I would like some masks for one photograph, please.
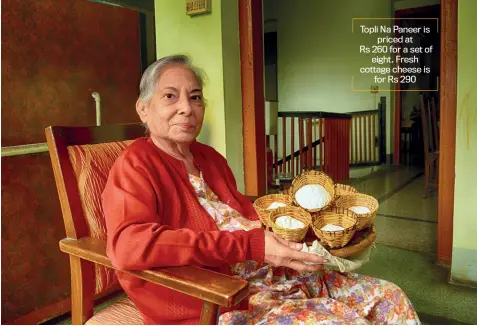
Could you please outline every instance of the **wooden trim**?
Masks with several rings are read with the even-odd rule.
[[[351,114],[327,112],[317,111],[280,111],[282,112],[278,112],[278,117],[284,118],[287,117],[311,118],[323,118],[344,119],[351,119],[352,115]]]
[[[452,256],[454,200],[455,170],[456,128],[457,100],[457,72],[458,14],[458,0],[441,0],[441,27],[440,31],[441,35],[440,94],[440,140],[439,173],[438,212],[438,234],[437,263],[442,264],[450,264]]]
[[[373,110],[368,110],[358,111],[350,112],[346,113],[354,117],[356,116],[363,115],[369,115],[376,114],[376,116],[379,112],[379,110],[377,109]]]
[[[266,166],[265,147],[265,114],[264,107],[265,103],[263,79],[263,50],[262,15],[262,2],[251,0],[239,0],[239,27],[241,70],[242,102],[243,128],[244,174],[245,184],[245,193],[248,195],[264,195],[266,192],[266,175],[265,170]]]

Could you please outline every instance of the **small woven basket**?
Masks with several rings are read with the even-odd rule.
[[[307,185],[320,185],[329,193],[329,198],[327,202],[323,207],[319,208],[312,209],[302,208],[306,210],[311,213],[316,213],[320,211],[326,210],[334,200],[335,192],[335,188],[333,180],[329,176],[323,172],[314,170],[310,170],[303,173],[298,176],[293,180],[290,193],[296,205],[302,207],[296,200],[296,194],[298,190]]]
[[[357,215],[350,210],[338,208],[331,208],[316,215],[312,224],[313,231],[318,238],[320,243],[332,249],[345,247],[353,237],[357,229]],[[344,230],[338,231],[322,231],[321,228],[328,224],[344,227]]]
[[[307,232],[312,222],[311,215],[305,210],[299,207],[293,206],[289,206],[285,207],[282,207],[272,210],[270,214],[269,219],[273,232],[282,238],[289,241],[300,242],[304,239]],[[294,229],[282,228],[275,223],[276,219],[281,216],[289,216],[304,223],[304,228]]]
[[[272,210],[267,209],[272,203],[277,202],[282,203],[288,206],[293,206],[293,200],[291,196],[284,194],[271,194],[267,195],[261,197],[256,200],[253,205],[263,225],[267,228],[271,227],[269,219],[270,213]]]
[[[336,201],[339,197],[355,193],[358,193],[357,189],[349,185],[339,184],[335,184],[335,199]]]
[[[349,194],[341,197],[335,201],[334,205],[339,208],[349,209],[354,206],[360,206],[367,207],[370,211],[369,213],[361,214],[356,214],[358,218],[358,223],[357,230],[361,230],[373,225],[376,216],[379,208],[379,204],[377,200],[373,197],[365,194],[359,193]]]

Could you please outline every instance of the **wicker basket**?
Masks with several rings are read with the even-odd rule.
[[[339,184],[335,184],[335,201],[339,197],[355,193],[358,193],[357,189],[349,185]]]
[[[259,198],[255,201],[253,205],[263,225],[267,228],[271,227],[269,219],[270,213],[272,210],[267,209],[272,203],[277,202],[282,203],[288,206],[293,206],[293,200],[291,196],[284,194],[271,194],[269,195],[263,196]]]
[[[269,219],[273,232],[282,238],[289,241],[300,242],[304,239],[307,232],[312,222],[310,213],[303,209],[299,207],[293,206],[289,206],[285,207],[282,207],[272,210],[270,214]],[[291,229],[283,228],[279,226],[275,223],[276,219],[281,216],[289,216],[304,223],[304,227],[297,229]]]
[[[340,208],[331,208],[317,214],[312,224],[312,228],[320,243],[332,249],[335,248],[343,248],[352,239],[357,229],[357,215],[353,212],[349,210]],[[344,227],[344,230],[338,231],[322,231],[321,228],[328,224]]]
[[[356,194],[351,194],[341,197],[335,201],[334,205],[339,208],[349,209],[350,207],[357,206],[362,206],[367,207],[370,211],[370,213],[361,214],[357,214],[358,219],[358,223],[357,230],[361,230],[368,227],[373,225],[376,216],[379,208],[379,204],[377,200],[373,197],[368,195],[359,193],[354,193]]]
[[[320,211],[326,210],[334,200],[335,192],[335,188],[333,180],[326,174],[324,172],[312,170],[310,170],[303,173],[298,176],[293,180],[290,193],[293,198],[295,204],[301,207],[296,198],[296,192],[301,188],[306,185],[319,185],[323,186],[325,190],[329,193],[329,199],[325,205],[321,208],[311,209],[302,208],[311,213],[316,213]]]

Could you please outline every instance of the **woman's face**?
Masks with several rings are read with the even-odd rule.
[[[138,100],[136,105],[136,109],[143,123],[146,123],[149,129],[151,137],[157,140],[162,140],[171,141],[177,143],[192,143],[200,132],[203,121],[205,108],[202,96],[202,89],[195,75],[190,69],[183,65],[171,65],[165,69],[159,77],[155,91],[149,103]]]

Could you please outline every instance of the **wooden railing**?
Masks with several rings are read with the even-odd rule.
[[[274,135],[272,140],[268,137],[267,141],[274,154],[273,170],[275,175],[284,174],[292,178],[305,169],[315,169],[324,171],[337,182],[349,179],[350,149],[350,137],[351,115],[323,112],[278,112],[278,135]]]
[[[384,163],[386,150],[385,133],[385,103],[379,103],[377,110],[351,112],[349,113],[352,117],[351,123],[350,142],[350,165],[375,165]]]
[[[371,110],[369,111],[362,111],[350,113],[352,116],[350,138],[350,164],[355,165],[378,164],[380,160],[378,141],[379,137],[379,110]]]

